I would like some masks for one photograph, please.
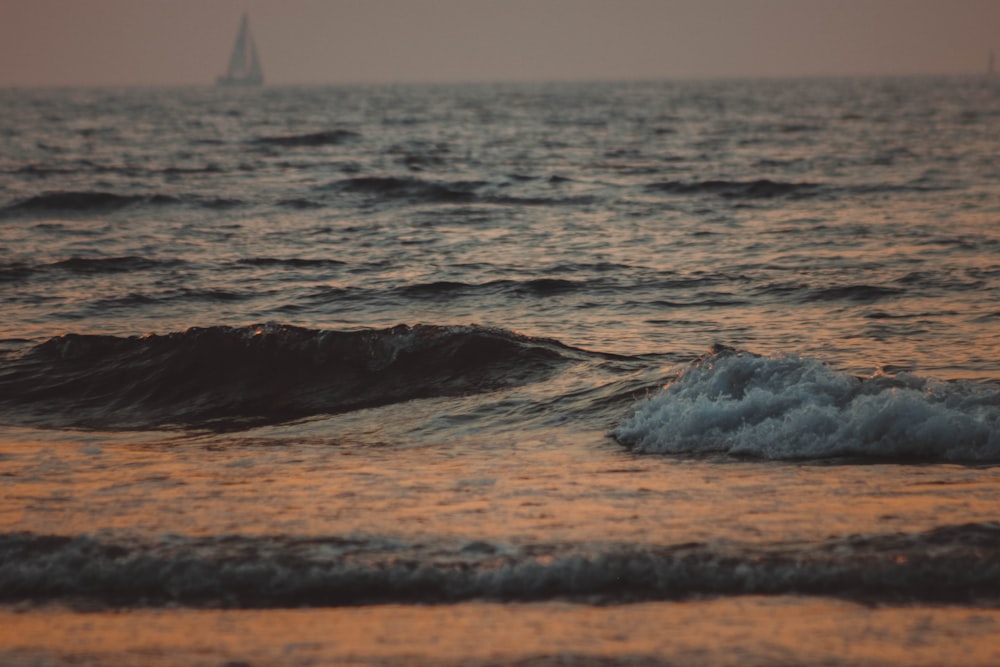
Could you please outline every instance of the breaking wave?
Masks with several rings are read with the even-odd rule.
[[[661,546],[611,543],[514,546],[502,543],[422,540],[416,544],[389,538],[360,536],[313,538],[282,536],[244,536],[186,537],[171,535],[152,540],[107,536],[56,536],[22,532],[0,534],[0,602],[81,604],[88,608],[178,605],[202,607],[261,608],[352,605],[382,603],[449,603],[476,599],[506,601],[570,600],[604,604],[728,595],[820,595],[867,602],[1000,604],[1000,523],[975,523],[940,527],[924,532],[845,536],[810,544],[705,542]]]
[[[320,414],[333,414],[427,397],[467,395],[537,381],[583,353],[554,341],[526,337],[504,330],[470,326],[401,325],[383,330],[323,331],[276,324],[254,326],[194,328],[178,333],[132,337],[69,334],[54,338],[0,363],[0,420],[7,423],[60,427],[145,429],[166,426],[197,427],[225,430],[279,422]]]
[[[906,373],[860,378],[838,372],[813,359],[794,356],[763,357],[719,346],[710,354],[692,364],[654,396],[640,403],[611,433],[616,440],[639,452],[672,454],[721,454],[779,460],[846,458],[867,460],[981,462],[1000,461],[1000,388],[965,382],[943,382]]]

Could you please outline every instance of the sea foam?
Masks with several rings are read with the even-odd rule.
[[[836,371],[816,360],[792,355],[768,357],[722,348],[688,366],[658,393],[637,405],[612,433],[617,440],[635,450],[648,453],[697,454],[718,453],[768,459],[805,459],[844,458],[978,462],[1000,460],[1000,389],[964,382],[944,382],[909,374],[883,375],[861,378]]]
[[[554,543],[523,546],[479,541],[459,543],[427,536],[416,544],[378,536],[308,538],[276,535],[165,536],[151,540],[114,534],[62,536],[31,533],[0,533],[0,603],[61,602],[90,609],[173,606],[263,608],[399,603],[452,603],[476,599],[509,602],[560,600],[605,603],[685,599],[717,595],[822,595],[869,602],[945,602],[996,605],[1000,595],[1000,525],[990,522],[941,526],[924,532],[846,535],[811,544],[782,542],[758,544],[718,541],[677,544]]]

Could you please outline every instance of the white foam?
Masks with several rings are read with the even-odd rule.
[[[906,374],[860,378],[837,372],[815,360],[794,356],[762,357],[745,353],[725,352],[708,357],[686,369],[659,393],[643,402],[611,433],[616,439],[638,451],[661,453],[720,453],[776,459],[808,459],[842,457],[901,459],[925,459],[970,462],[1000,460],[1000,391],[993,387],[960,382],[942,382]]]

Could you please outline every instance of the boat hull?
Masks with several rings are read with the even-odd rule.
[[[262,77],[240,77],[242,78],[220,76],[216,80],[216,85],[222,87],[248,87],[261,86],[263,83]]]

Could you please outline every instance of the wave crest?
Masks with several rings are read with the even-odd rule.
[[[276,324],[250,326],[194,328],[178,333],[132,337],[69,334],[48,340],[0,366],[0,418],[8,423],[63,427],[108,428],[196,427],[231,429],[285,421],[320,414],[332,414],[422,398],[473,394],[540,380],[573,357],[575,351],[556,342],[522,336],[509,331],[471,326],[401,325],[383,330],[323,331]]]
[[[962,382],[947,383],[904,373],[861,378],[840,373],[813,359],[791,356],[765,357],[719,347],[709,355],[692,364],[658,394],[639,404],[631,415],[624,419],[611,434],[620,442],[640,452],[679,454],[723,454],[782,460],[840,458],[977,462],[1000,460],[1000,392],[996,388]]]

